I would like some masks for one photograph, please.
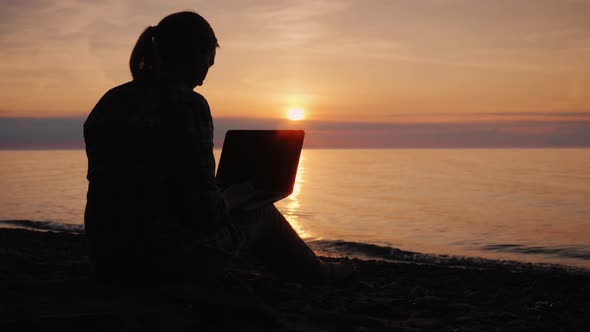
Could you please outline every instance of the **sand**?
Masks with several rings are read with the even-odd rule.
[[[383,262],[379,261],[347,260],[358,267],[358,280],[339,286],[309,286],[279,281],[252,260],[245,260],[230,268],[224,278],[207,285],[184,284],[145,288],[114,287],[96,284],[86,253],[86,242],[83,235],[10,229],[0,229],[0,331],[26,331],[30,330],[61,331],[329,331],[590,331],[590,274],[586,271],[526,264],[454,264],[445,259],[438,263],[422,263],[414,261]]]

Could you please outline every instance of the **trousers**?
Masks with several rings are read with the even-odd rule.
[[[318,282],[321,277],[321,263],[310,247],[304,242],[282,214],[273,204],[270,204],[252,211],[237,211],[232,213],[232,222],[239,230],[243,238],[237,253],[238,259],[241,253],[247,252],[259,259],[272,271],[282,279],[306,282]]]
[[[312,283],[319,282],[322,276],[321,263],[315,254],[291,226],[287,220],[274,205],[270,204],[251,211],[232,211],[230,223],[213,234],[204,234],[177,227],[137,227],[132,230],[118,229],[105,229],[101,231],[87,232],[90,244],[90,258],[94,264],[98,279],[111,283],[136,284],[140,285],[179,280],[186,282],[218,278],[232,261],[246,255],[251,255],[258,259],[271,271],[284,280]],[[91,221],[94,215],[87,210],[87,221]],[[101,223],[97,219],[94,224]]]

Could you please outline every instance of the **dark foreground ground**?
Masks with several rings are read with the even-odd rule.
[[[261,331],[570,331],[590,331],[590,277],[588,273],[526,265],[457,266],[452,264],[423,264],[408,262],[350,261],[358,266],[358,281],[337,287],[311,286],[280,282],[263,271],[254,262],[243,262],[231,269],[219,284],[205,287],[172,285],[155,289],[134,289],[102,286],[95,284],[85,251],[85,240],[81,235],[1,229],[0,234],[0,331]]]

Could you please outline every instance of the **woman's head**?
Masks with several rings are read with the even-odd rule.
[[[146,29],[139,38],[132,52],[129,63],[132,76],[136,79],[161,75],[165,75],[182,81],[194,87],[203,83],[209,68],[214,62],[216,48],[219,46],[213,30],[207,21],[197,13],[191,12],[178,12],[165,17],[157,26],[151,26]]]

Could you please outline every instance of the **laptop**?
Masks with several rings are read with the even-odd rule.
[[[264,205],[278,201],[290,195],[293,191],[298,166],[304,138],[304,130],[228,130],[225,137],[216,177],[217,184],[226,195],[238,196],[244,198],[235,208],[246,210],[252,210]]]

